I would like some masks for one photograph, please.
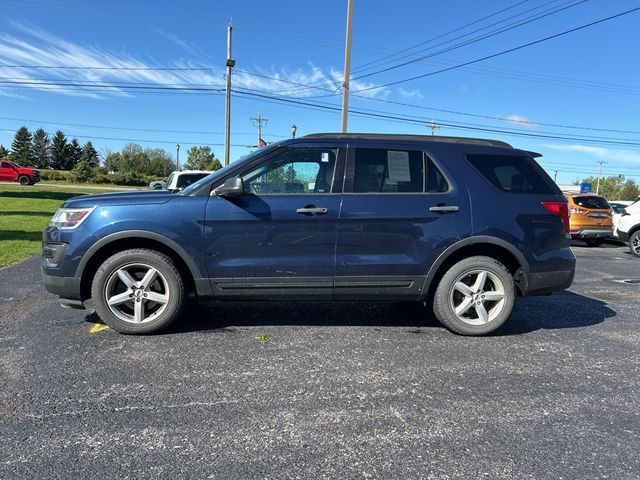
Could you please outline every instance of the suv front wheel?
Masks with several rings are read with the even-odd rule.
[[[640,257],[640,230],[637,230],[630,236],[628,241],[630,250],[632,254],[638,257]]]
[[[486,334],[501,326],[511,313],[515,302],[515,289],[513,277],[503,264],[492,258],[484,256],[473,256],[460,261],[452,266],[442,277],[437,287],[434,298],[433,307],[435,315],[442,324],[453,332],[464,335],[481,335]]]
[[[171,258],[157,251],[142,249],[132,249],[119,252],[108,258],[97,270],[92,285],[92,294],[98,315],[111,328],[121,333],[134,334],[155,333],[168,327],[180,314],[186,298],[186,289],[181,275]]]

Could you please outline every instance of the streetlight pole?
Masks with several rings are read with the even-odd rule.
[[[350,73],[351,49],[352,27],[353,0],[348,0],[347,19],[345,53],[344,75],[343,86],[342,118],[342,133],[347,133],[348,108]]]
[[[180,144],[176,144],[176,169],[179,170],[180,170],[180,162],[179,158]]]
[[[600,178],[602,174],[602,167],[604,163],[607,163],[603,160],[602,160],[600,161],[599,162],[599,172],[597,180],[596,195],[600,194],[599,193]]]
[[[295,139],[297,128],[297,127],[294,123],[291,127],[292,138]]]
[[[225,139],[224,162],[225,166],[229,164],[230,146],[230,129],[231,107],[231,70],[235,65],[235,61],[231,57],[232,35],[232,25],[229,23],[227,31],[227,48],[226,71],[226,93],[225,116]]]

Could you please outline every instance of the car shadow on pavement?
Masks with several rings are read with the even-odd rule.
[[[280,301],[276,302],[218,302],[189,306],[182,319],[168,333],[188,332],[210,330],[222,330],[234,327],[267,326],[337,326],[443,328],[435,318],[431,309],[417,302],[309,302]],[[492,336],[517,335],[543,329],[547,330],[586,327],[601,323],[606,319],[617,315],[604,302],[566,291],[549,296],[519,299],[512,315],[505,325],[494,332]]]

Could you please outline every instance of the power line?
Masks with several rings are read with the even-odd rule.
[[[357,93],[371,90],[378,89],[427,77],[477,63],[500,56],[538,44],[587,28],[633,13],[640,10],[640,6],[608,17],[606,17],[550,36],[549,36],[496,53],[479,58],[436,71],[388,83],[353,91],[352,93]]]
[[[473,38],[441,50],[437,52],[418,57],[396,65],[365,74],[355,78],[354,80],[360,79],[399,68],[429,58],[473,44],[500,34],[520,27],[555,14],[560,12],[587,2],[588,0],[581,0],[570,5],[565,5],[572,2],[565,2],[564,6],[555,10],[547,11],[543,14],[530,17],[519,23],[513,24]],[[465,37],[476,32],[463,35],[422,50],[423,51],[435,48]],[[492,26],[503,22],[494,23]],[[402,57],[407,58],[408,56]]]

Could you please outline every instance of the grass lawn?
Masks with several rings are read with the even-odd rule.
[[[63,201],[71,197],[87,193],[104,193],[108,190],[94,190],[67,185],[58,187],[50,187],[7,185],[2,184],[0,188],[0,268],[41,252],[42,230],[47,226],[53,214]],[[116,186],[112,191],[118,191]]]

